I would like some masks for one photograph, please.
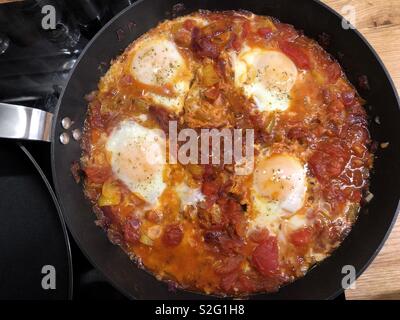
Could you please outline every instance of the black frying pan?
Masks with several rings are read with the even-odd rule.
[[[129,7],[112,20],[95,36],[84,51],[71,74],[67,85],[60,99],[50,135],[53,178],[64,217],[71,232],[76,241],[92,263],[108,277],[109,281],[130,298],[178,299],[187,298],[206,298],[202,295],[184,291],[170,292],[165,284],[156,280],[153,276],[135,266],[120,248],[111,244],[102,230],[95,225],[90,203],[84,198],[81,185],[76,184],[70,172],[71,163],[79,159],[81,150],[78,142],[71,138],[68,144],[60,144],[60,135],[66,132],[71,136],[71,129],[82,128],[86,114],[87,104],[83,97],[96,88],[99,79],[107,69],[111,59],[117,56],[135,39],[166,18],[189,13],[198,9],[220,10],[243,9],[262,15],[271,15],[304,31],[306,35],[316,39],[322,32],[330,35],[332,40],[328,50],[343,66],[351,82],[357,86],[359,75],[368,76],[370,91],[358,87],[360,94],[368,101],[367,110],[371,119],[379,116],[381,126],[371,121],[371,131],[373,139],[380,142],[390,142],[388,148],[377,150],[375,165],[371,179],[371,191],[374,195],[373,200],[362,209],[358,220],[350,234],[333,255],[311,270],[304,278],[284,287],[278,293],[254,295],[253,298],[290,299],[323,299],[336,297],[342,290],[342,266],[353,265],[359,276],[376,255],[386,239],[395,220],[400,190],[400,136],[397,131],[400,118],[398,98],[389,75],[375,52],[356,30],[342,28],[342,18],[320,2],[307,0],[202,0],[181,1],[182,5],[176,5],[176,0],[141,0]],[[62,125],[62,121],[66,116],[73,120],[73,126],[67,130]]]

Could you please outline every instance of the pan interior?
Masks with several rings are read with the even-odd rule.
[[[390,79],[376,54],[355,30],[342,28],[341,19],[335,14],[317,1],[308,1],[272,0],[260,2],[255,0],[209,1],[181,1],[179,6],[175,1],[155,1],[145,0],[137,2],[108,23],[89,44],[81,56],[71,75],[67,85],[61,97],[53,130],[52,154],[53,176],[58,196],[68,227],[80,247],[94,265],[107,276],[111,283],[131,298],[183,299],[190,298],[205,298],[205,296],[184,291],[170,292],[166,284],[159,282],[151,275],[135,267],[123,251],[109,242],[103,231],[94,225],[94,215],[89,204],[84,198],[81,185],[75,183],[70,171],[71,164],[79,159],[81,150],[78,142],[72,141],[67,145],[59,144],[59,135],[65,131],[61,125],[61,119],[68,116],[75,122],[71,129],[82,128],[87,106],[84,96],[95,89],[99,79],[108,68],[110,61],[117,56],[136,38],[158,24],[162,20],[189,13],[199,9],[218,10],[232,10],[245,9],[260,15],[270,15],[303,30],[307,36],[316,39],[323,33],[330,35],[331,41],[327,51],[337,58],[344,69],[350,81],[357,86],[359,76],[366,75],[369,80],[369,91],[358,88],[362,97],[367,100],[366,109],[371,119],[379,116],[381,125],[372,122],[370,128],[373,139],[380,142],[389,142],[389,147],[377,151],[375,164],[371,179],[371,191],[374,195],[373,200],[362,209],[358,220],[350,234],[333,255],[308,273],[305,277],[283,288],[277,293],[252,296],[256,298],[281,299],[320,299],[331,298],[341,292],[342,268],[347,265],[353,265],[359,275],[381,247],[394,220],[399,198],[398,193],[400,189],[400,165],[397,160],[400,148],[400,137],[396,134],[396,125],[400,120],[400,115],[397,96]]]

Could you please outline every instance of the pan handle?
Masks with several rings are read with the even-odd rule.
[[[27,140],[31,140],[50,141],[51,137],[51,130],[53,118],[53,114],[37,109],[16,105],[4,103],[0,103],[0,138],[22,139]]]

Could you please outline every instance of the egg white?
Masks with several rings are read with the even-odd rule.
[[[205,196],[202,193],[200,188],[192,188],[188,186],[185,182],[181,183],[175,187],[175,191],[177,194],[180,200],[180,209],[183,210],[188,206],[193,206],[197,204],[197,203],[205,200]]]
[[[162,106],[179,114],[183,107],[185,97],[189,89],[193,75],[187,62],[181,54],[173,41],[162,35],[155,35],[141,39],[132,50],[131,73],[135,80],[151,87],[160,87],[167,86],[172,88],[172,95],[162,95],[147,89],[143,91],[143,98],[151,103]]]
[[[166,158],[165,150],[166,144],[165,136],[161,130],[157,129],[150,129],[142,126],[134,121],[127,120],[120,123],[112,132],[108,138],[106,144],[106,149],[111,155],[111,165],[113,174],[127,186],[131,191],[144,200],[152,207],[156,206],[159,198],[166,187],[166,185],[163,180],[163,173],[165,168]]]

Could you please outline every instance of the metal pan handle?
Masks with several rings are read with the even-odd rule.
[[[4,103],[0,103],[0,138],[5,138],[29,140],[50,141],[51,139],[51,130],[53,118],[53,114],[37,109],[16,105]]]

